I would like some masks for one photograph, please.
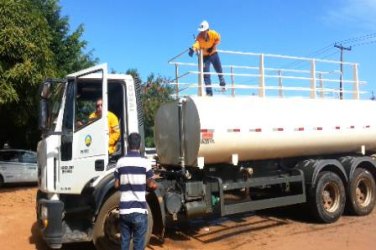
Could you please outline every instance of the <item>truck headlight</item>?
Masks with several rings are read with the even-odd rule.
[[[48,208],[44,206],[41,206],[41,221],[44,228],[47,228],[48,224]]]

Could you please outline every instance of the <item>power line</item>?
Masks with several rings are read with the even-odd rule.
[[[312,52],[312,53],[307,54],[305,57],[318,57],[318,56],[327,52],[332,49],[333,44],[330,44],[322,48]],[[304,63],[304,62],[297,60],[295,61],[290,63],[282,67],[285,68],[298,68],[302,66],[300,65]]]
[[[371,44],[376,43],[376,40],[372,40],[374,41],[360,43],[354,44],[353,43],[352,47],[356,47],[360,46],[367,45]]]
[[[372,33],[370,34],[369,34],[361,36],[351,38],[340,41],[339,43],[344,44],[346,44],[360,41],[367,40],[371,39],[376,37],[376,33]]]
[[[338,53],[338,51],[332,52],[333,46],[340,49],[340,57],[341,62],[343,61],[343,50],[351,50],[351,46],[356,47],[376,43],[376,33],[371,33],[365,35],[349,38],[333,44],[333,43],[327,45],[306,55],[306,57],[313,57],[317,58],[324,59],[328,58]],[[298,69],[304,66],[305,62],[297,60],[291,62],[280,66],[283,68],[287,68]],[[342,62],[340,68],[341,66],[340,93],[341,100],[343,96],[342,86],[343,68]],[[349,45],[349,47],[344,47],[343,44]]]
[[[334,55],[338,53],[338,51],[332,51],[333,49],[333,44],[331,44],[329,48],[325,47],[325,49],[318,50],[316,50],[320,52],[314,52],[310,54],[308,54],[304,57],[311,58],[316,58],[325,59],[330,58]],[[282,67],[283,68],[289,68],[298,69],[306,66],[303,65],[308,62],[305,61],[297,60],[294,61]]]
[[[320,58],[321,59],[325,59],[330,58],[334,55],[338,54],[340,52],[337,51],[335,51],[327,55]]]
[[[372,33],[364,35],[346,39],[334,44],[342,44],[340,45],[352,43],[350,46],[355,47],[376,43],[376,39],[368,42],[366,41],[372,39],[376,38],[376,33]],[[328,55],[323,55],[325,54],[333,49],[333,43],[330,44],[307,55],[307,57],[319,57],[320,59],[324,59],[336,54],[336,52]],[[294,61],[296,62],[291,62],[290,64],[286,65],[286,67],[291,68],[298,68],[304,62],[298,61]]]
[[[309,54],[308,53],[307,57],[316,57],[322,54],[327,52],[327,51],[332,49],[333,44],[332,43],[328,45]]]

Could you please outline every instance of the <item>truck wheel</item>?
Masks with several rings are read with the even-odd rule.
[[[348,210],[353,214],[362,216],[371,213],[375,205],[375,197],[376,187],[374,178],[370,172],[362,168],[357,168],[354,172],[352,179],[350,183],[350,188],[348,198],[349,200],[347,206]]]
[[[309,200],[310,200],[310,206],[312,210],[314,216],[320,221],[326,223],[331,223],[336,221],[343,213],[345,206],[346,199],[344,186],[342,181],[338,175],[332,172],[324,171],[318,174],[318,178],[315,189]]]
[[[120,250],[120,237],[119,214],[119,210],[120,192],[115,192],[106,200],[101,209],[97,217],[94,228],[93,233],[93,241],[95,246],[97,250]],[[148,227],[145,239],[146,245],[150,239],[153,226],[153,220],[151,212],[148,205]],[[133,243],[131,242],[130,249],[133,249]]]
[[[1,188],[4,184],[4,181],[2,176],[0,174],[0,186]]]

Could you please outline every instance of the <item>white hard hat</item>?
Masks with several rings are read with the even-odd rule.
[[[200,32],[205,31],[209,29],[209,23],[205,20],[201,22],[199,27],[198,30]]]

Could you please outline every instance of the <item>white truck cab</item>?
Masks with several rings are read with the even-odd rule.
[[[73,198],[86,192],[91,193],[95,190],[103,178],[112,178],[114,167],[117,159],[127,151],[126,138],[129,133],[136,132],[143,134],[142,124],[139,120],[135,83],[131,75],[119,74],[107,74],[107,65],[104,64],[68,75],[64,80],[48,80],[43,83],[41,89],[40,114],[40,127],[42,131],[42,139],[38,145],[39,190],[38,195],[38,217],[41,223],[46,242],[53,248],[59,248],[63,242],[71,242],[69,231],[79,230],[85,232],[86,238],[90,238],[90,226],[85,227],[85,223],[90,224],[93,214],[85,210],[98,209],[100,205],[88,209],[94,198],[91,194],[79,202]],[[121,133],[116,152],[109,156],[108,150],[109,132],[107,117],[109,111],[116,115],[119,121],[120,133]],[[62,218],[63,214],[68,215],[71,210],[80,210],[89,217],[81,226]],[[95,113],[95,105],[98,98],[103,100],[102,116],[95,119],[89,119],[90,114]]]

